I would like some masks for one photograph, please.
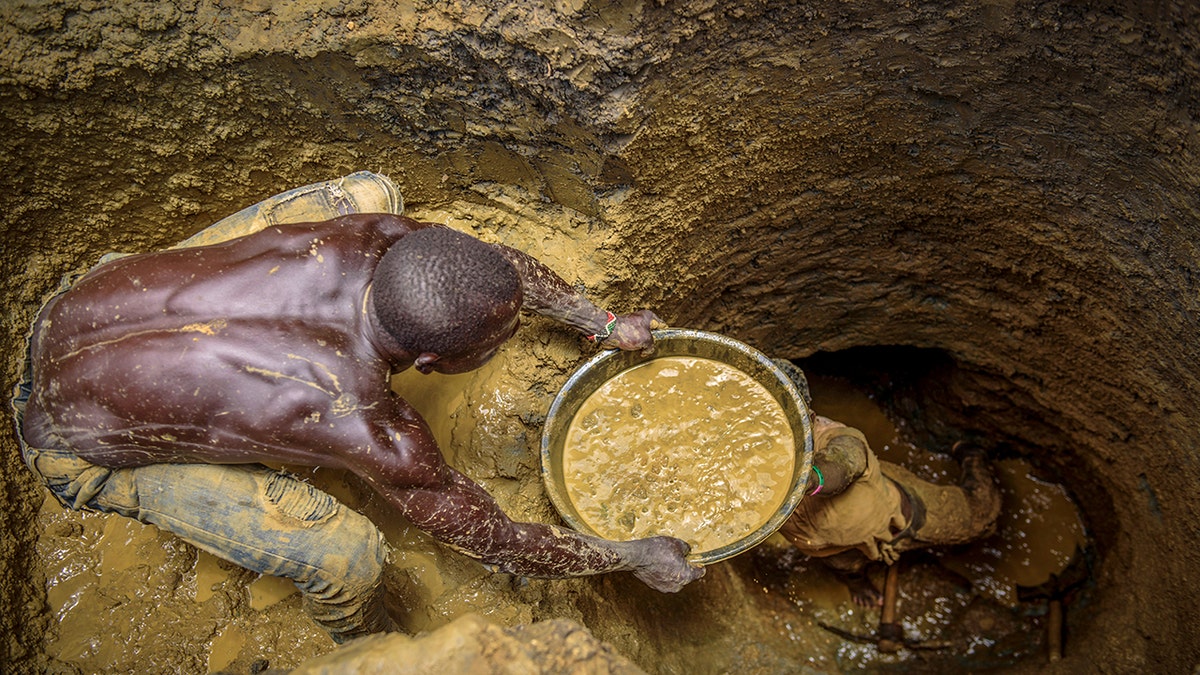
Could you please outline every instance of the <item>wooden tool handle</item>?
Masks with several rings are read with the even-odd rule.
[[[1048,658],[1050,662],[1056,662],[1062,659],[1062,643],[1063,621],[1062,602],[1057,599],[1050,600],[1047,621]]]
[[[885,579],[884,592],[884,600],[880,619],[878,648],[882,652],[890,653],[898,651],[902,645],[902,629],[895,621],[896,616],[898,585],[898,564],[893,564],[888,567]]]

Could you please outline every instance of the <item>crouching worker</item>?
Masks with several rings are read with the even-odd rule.
[[[901,466],[878,459],[859,430],[813,414],[814,442],[813,466],[803,500],[779,531],[802,553],[820,559],[849,588],[854,603],[864,606],[882,606],[883,598],[864,572],[873,560],[892,565],[905,550],[966,543],[992,534],[1000,511],[1001,496],[991,467],[982,449],[959,441],[953,451],[963,471],[958,485],[942,486],[923,480]],[[788,361],[778,359],[774,362],[787,373],[811,405],[811,397],[806,379],[800,368]]]
[[[394,627],[383,606],[382,572],[387,546],[373,523],[316,488],[263,465],[273,463],[346,469],[356,474],[412,523],[460,552],[517,576],[561,578],[627,570],[656,590],[672,593],[704,573],[686,561],[687,544],[664,536],[617,544],[548,525],[513,522],[481,487],[446,464],[425,422],[411,406],[389,389],[389,375],[412,366],[421,372],[460,373],[484,365],[517,330],[521,308],[555,318],[608,348],[648,349],[656,316],[645,309],[619,317],[598,308],[541,263],[523,253],[440,226],[403,217],[397,188],[383,176],[361,173],[284,193],[236,214],[170,250],[111,258],[65,284],[42,308],[32,329],[25,375],[13,400],[26,464],[68,508],[118,513],[170,531],[205,551],[260,573],[294,579],[312,615],[337,641]]]

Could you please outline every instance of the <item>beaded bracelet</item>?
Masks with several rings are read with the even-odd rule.
[[[615,327],[617,320],[616,316],[610,311],[606,310],[607,320],[603,334],[598,333],[587,337],[589,341],[603,340],[611,336]]]
[[[812,466],[812,471],[815,472],[819,480],[819,484],[813,491],[809,496],[813,496],[821,492],[824,486],[824,478],[822,473],[814,463]]]

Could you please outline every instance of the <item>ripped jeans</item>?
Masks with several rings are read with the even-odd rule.
[[[24,459],[67,508],[116,513],[171,532],[196,547],[255,572],[292,579],[302,593],[308,613],[339,642],[389,626],[383,603],[382,572],[387,549],[380,531],[369,520],[318,489],[284,473],[256,465],[158,464],[132,468],[109,469],[93,465],[67,451],[27,448]]]
[[[384,608],[382,574],[388,550],[381,532],[370,520],[337,501],[334,497],[288,474],[257,465],[158,464],[112,470],[89,463],[67,450],[28,447],[20,432],[33,380],[28,355],[11,403],[25,462],[66,508],[115,513],[164,529],[202,550],[256,572],[292,579],[301,592],[310,615],[338,642],[392,626]],[[296,188],[244,209],[183,242],[181,247],[206,245],[245,235],[274,224],[323,220],[350,212],[401,212],[400,194],[388,178],[362,171],[342,179]],[[67,279],[59,291],[70,287]]]

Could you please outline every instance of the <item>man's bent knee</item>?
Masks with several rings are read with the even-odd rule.
[[[63,506],[75,510],[91,510],[116,513],[133,518],[138,518],[138,498],[134,476],[135,469],[110,469],[93,464],[68,451],[45,449],[27,448],[26,459],[28,465]]]
[[[344,505],[329,494],[292,476],[276,472],[263,472],[259,477],[261,498],[268,515],[267,527],[280,530],[280,535],[298,542],[307,542],[296,553],[296,562],[309,566],[310,574],[294,577],[301,589],[315,598],[331,600],[345,591],[359,593],[375,586],[381,577],[386,555],[382,534],[370,520]]]
[[[381,583],[387,557],[386,546],[381,533],[370,521],[349,509],[341,507],[345,513],[339,515],[340,521],[336,534],[336,540],[345,544],[326,551],[319,561],[314,561],[318,567],[310,579],[297,581],[297,585],[315,602],[339,604],[358,596],[369,593]]]
[[[384,600],[385,590],[382,579],[387,557],[387,547],[381,532],[369,520],[344,506],[340,506],[337,538],[349,544],[336,554],[327,554],[322,561],[320,570],[306,582],[297,581],[297,586],[303,591],[306,606],[311,616],[339,643],[357,636],[390,629],[393,625],[386,612]]]

